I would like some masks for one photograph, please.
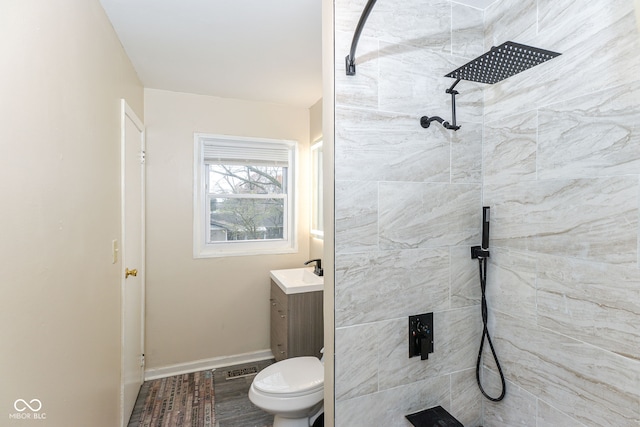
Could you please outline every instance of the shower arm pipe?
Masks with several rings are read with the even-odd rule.
[[[363,11],[356,28],[352,41],[349,55],[345,56],[346,71],[346,75],[356,75],[355,62],[355,55],[358,42],[362,31],[370,13],[377,0],[368,0]]]
[[[457,130],[461,127],[456,125],[456,109],[455,96],[460,93],[454,89],[455,87],[461,80],[460,78],[457,78],[450,88],[445,91],[447,93],[451,94],[452,116],[452,125],[451,129],[456,130]]]
[[[452,114],[452,124],[438,116],[434,116],[430,117],[426,116],[421,117],[420,121],[422,128],[428,128],[432,121],[436,121],[440,123],[447,129],[456,131],[460,129],[456,122],[456,112],[455,95],[460,93],[454,89],[461,80],[460,78],[457,78],[450,88],[445,91],[445,93],[451,94]]]

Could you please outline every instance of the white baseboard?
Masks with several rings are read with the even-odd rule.
[[[145,370],[145,381],[162,378],[210,369],[218,368],[253,362],[271,359],[275,358],[270,349],[235,355],[218,357],[162,367],[149,369]]]

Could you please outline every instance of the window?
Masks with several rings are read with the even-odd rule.
[[[294,205],[296,143],[292,141],[275,140],[204,134],[195,134],[194,177],[194,258],[292,252],[296,252]]]
[[[311,148],[311,220],[311,235],[322,240],[323,237],[323,173],[323,155],[322,140],[318,140]]]

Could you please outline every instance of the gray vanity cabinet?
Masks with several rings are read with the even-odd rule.
[[[319,291],[285,294],[275,281],[271,280],[271,348],[276,361],[299,356],[321,356],[320,351],[323,346],[323,292]]]

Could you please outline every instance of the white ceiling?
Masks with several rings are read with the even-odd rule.
[[[310,107],[322,97],[321,54],[321,0],[100,0],[140,78],[145,87],[174,91],[281,104],[299,107]],[[496,0],[452,0],[456,2],[483,9]]]
[[[100,0],[140,78],[145,87],[181,92],[274,103],[300,107],[310,107],[322,97],[321,52],[321,0]]]

